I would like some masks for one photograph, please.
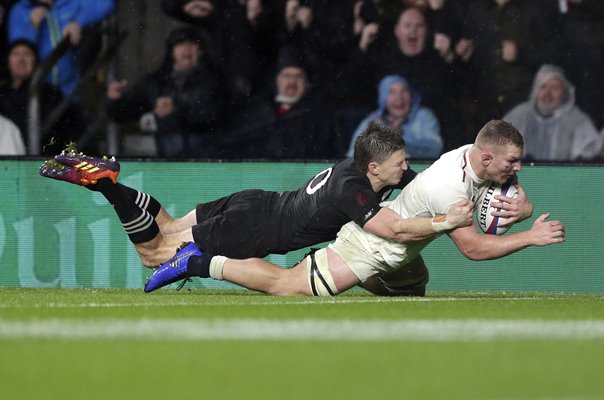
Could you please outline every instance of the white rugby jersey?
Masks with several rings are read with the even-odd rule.
[[[480,180],[472,169],[469,160],[468,151],[472,145],[466,145],[442,155],[439,159],[424,171],[416,176],[388,206],[404,218],[423,217],[433,217],[437,215],[444,214],[457,202],[464,199],[471,199],[475,204],[482,190],[489,186],[490,181]],[[383,271],[388,271],[399,268],[413,259],[428,244],[437,236],[427,240],[405,244],[390,241],[364,231],[357,224],[349,223],[342,228],[341,234],[345,231],[355,236],[366,252],[376,259],[380,265],[375,267]],[[359,277],[363,281],[377,271],[367,271],[367,276]]]

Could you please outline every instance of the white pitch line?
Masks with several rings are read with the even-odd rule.
[[[85,340],[103,339],[124,340],[130,339],[155,341],[162,340],[200,341],[209,340],[281,340],[326,341],[400,341],[445,342],[539,340],[604,340],[604,320],[553,321],[543,320],[408,320],[401,321],[383,320],[274,320],[238,319],[216,320],[188,319],[142,319],[134,320],[112,319],[50,319],[26,321],[19,321],[0,319],[0,340],[46,339]]]
[[[108,302],[98,303],[93,302],[87,303],[48,303],[26,304],[0,304],[0,309],[46,308],[105,308],[146,307],[168,307],[191,306],[202,306],[206,307],[217,306],[229,306],[236,305],[240,306],[289,305],[310,305],[333,304],[352,304],[375,303],[423,302],[440,302],[463,301],[529,301],[536,300],[540,301],[551,300],[564,300],[563,298],[557,297],[504,297],[498,298],[476,297],[378,297],[371,299],[364,299],[342,298],[328,299],[298,300],[288,301],[275,298],[275,300],[244,302],[237,301],[213,302],[207,302],[202,298],[196,298],[190,301],[166,302],[162,300],[156,303],[150,302],[122,303],[112,303]]]

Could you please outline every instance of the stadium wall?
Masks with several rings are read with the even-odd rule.
[[[84,188],[40,177],[37,172],[40,160],[0,160],[0,287],[125,288],[142,288],[150,270],[143,267],[112,209],[102,195]],[[428,290],[449,291],[468,290],[493,291],[604,292],[604,215],[599,208],[604,202],[604,168],[597,166],[526,166],[521,173],[521,182],[535,206],[534,219],[542,213],[551,212],[553,218],[562,220],[566,226],[567,242],[561,245],[531,248],[498,260],[475,262],[465,259],[446,236],[439,238],[424,250],[423,254],[431,274]],[[324,163],[285,163],[155,162],[127,161],[122,163],[121,182],[154,195],[172,215],[181,216],[198,204],[247,188],[261,188],[278,191],[295,189],[311,176],[329,166]],[[287,267],[301,259],[305,251],[301,250],[284,255],[270,255],[268,260]],[[197,279],[187,287],[232,288],[236,286],[223,282]],[[510,233],[529,228],[531,223],[526,221],[510,229]],[[413,167],[420,172],[427,164],[418,164]]]

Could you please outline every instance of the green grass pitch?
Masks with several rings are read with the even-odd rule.
[[[425,299],[379,298],[357,291],[334,298],[271,297],[240,290],[226,291],[165,289],[148,295],[139,290],[94,289],[0,289],[0,399],[41,399],[338,399],[589,400],[604,399],[604,297],[600,294],[507,293],[430,293]]]

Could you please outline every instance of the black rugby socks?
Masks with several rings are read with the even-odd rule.
[[[188,261],[187,266],[187,271],[191,276],[195,276],[203,278],[207,278],[210,277],[210,263],[213,257],[213,255],[204,252],[201,256],[191,256]]]
[[[91,190],[100,191],[108,201],[112,205],[126,232],[131,242],[135,244],[142,243],[149,241],[156,237],[159,232],[159,228],[154,218],[158,214],[161,207],[158,201],[151,196],[118,183],[114,184],[108,179],[100,179],[96,185],[92,185]]]

